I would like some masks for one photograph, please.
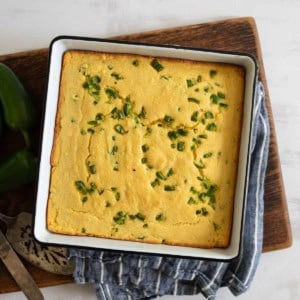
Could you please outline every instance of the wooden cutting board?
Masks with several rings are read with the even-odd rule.
[[[263,64],[259,40],[255,22],[253,18],[239,18],[209,23],[168,29],[117,37],[117,39],[158,44],[168,44],[202,48],[250,53],[256,57],[259,63],[259,75],[264,84],[266,92],[266,101],[270,119],[271,131],[270,149],[265,186],[264,242],[263,247],[263,252],[290,247],[292,240],[291,231],[279,158],[272,111]],[[46,82],[48,49],[32,51],[2,56],[0,61],[5,63],[13,69],[22,81],[29,92],[33,97],[40,112],[43,111],[44,96]],[[13,216],[22,211],[33,212],[35,197],[34,187],[29,185],[19,191],[7,193],[0,195],[0,212]],[[38,285],[42,287],[72,282],[72,276],[59,276],[48,273],[26,264]],[[23,146],[23,141],[19,135],[6,132],[0,143],[0,155],[1,159]],[[2,264],[0,262],[0,293],[18,290],[17,286]],[[35,149],[38,153],[39,127],[33,134],[36,138],[35,143]]]

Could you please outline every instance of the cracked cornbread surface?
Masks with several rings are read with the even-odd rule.
[[[230,240],[244,98],[244,69],[234,65],[121,54],[113,54],[82,51],[68,51],[64,54],[54,140],[51,157],[51,178],[47,212],[47,226],[50,231],[63,234],[93,236],[124,240],[208,248],[228,246]]]

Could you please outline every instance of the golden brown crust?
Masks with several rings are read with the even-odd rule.
[[[175,243],[171,241],[158,242],[156,239],[148,239],[144,241],[139,240],[137,239],[133,239],[118,237],[118,238],[110,236],[105,236],[95,234],[83,233],[76,233],[76,236],[85,236],[102,238],[116,240],[140,242],[148,244],[164,244],[174,246],[179,246],[197,248],[202,248],[209,249],[217,247],[220,248],[224,248],[228,247],[228,243],[226,243],[226,238],[223,239],[225,240],[219,240],[214,243],[187,243],[189,242],[181,243]],[[48,228],[49,231],[54,233],[67,235],[72,236],[74,236],[74,233],[66,230],[62,230],[56,231]]]
[[[59,87],[59,91],[56,114],[55,123],[54,134],[52,148],[50,158],[50,164],[52,168],[55,164],[55,160],[57,155],[57,149],[58,145],[57,141],[61,128],[60,120],[61,118],[61,112],[60,108],[62,105],[62,99],[61,95],[62,95],[63,86],[62,81],[63,83],[64,70],[66,63],[66,56],[70,55],[69,51],[63,55],[62,62],[62,67],[60,83]],[[49,215],[49,200],[48,203],[46,211],[47,220],[49,220],[50,216]],[[53,173],[51,171],[50,177],[50,181],[49,186],[51,186],[52,182]]]

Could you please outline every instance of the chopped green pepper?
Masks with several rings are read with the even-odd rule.
[[[156,58],[152,60],[151,63],[150,63],[153,68],[158,72],[162,71],[164,68],[159,61],[158,61]]]
[[[205,158],[209,158],[214,154],[211,152],[207,152],[209,153],[206,153],[202,156]]]
[[[119,97],[119,93],[118,92],[115,88],[111,87],[107,87],[106,89],[105,87],[105,92],[109,100],[113,99],[117,99]]]
[[[111,77],[113,77],[117,80],[121,80],[125,78],[117,73],[113,72],[111,75]]]
[[[210,119],[214,118],[214,116],[212,112],[208,111],[206,111],[205,114],[204,113],[206,119]]]
[[[179,141],[177,144],[177,150],[181,152],[184,151],[185,147],[185,142],[183,141]]]
[[[188,101],[191,102],[198,104],[200,103],[200,100],[197,99],[192,97],[188,97]]]
[[[213,93],[210,97],[210,101],[211,100],[213,104],[218,104],[219,100],[220,99],[218,95],[214,94]]]
[[[166,176],[169,177],[174,174],[174,171],[171,167],[168,171]]]
[[[139,65],[139,61],[136,59],[132,61],[132,65],[136,67],[140,66]]]
[[[220,99],[225,99],[225,94],[221,92],[218,92],[217,95]]]
[[[129,218],[132,220],[139,219],[137,220],[144,221],[146,217],[142,214],[139,212],[134,215],[129,215]]]
[[[157,217],[155,219],[158,221],[165,221],[166,219],[166,218],[163,213],[161,213],[155,216]]]
[[[169,125],[171,125],[174,121],[174,119],[170,116],[166,115],[163,120],[165,120],[163,121]]]
[[[228,104],[224,103],[219,103],[219,106],[223,108],[227,108],[228,106]]]
[[[209,123],[206,127],[207,130],[212,131],[216,131],[217,129],[217,127],[215,123]]]
[[[119,211],[113,218],[113,220],[117,223],[115,224],[122,225],[125,223],[127,216],[127,214],[122,211]]]
[[[91,165],[89,162],[87,165],[89,173],[92,174],[96,174],[96,169],[95,165]]]
[[[168,179],[164,176],[162,172],[158,171],[157,173],[156,171],[156,175],[159,179],[163,180],[165,180]]]
[[[196,111],[191,115],[191,121],[196,122],[198,121],[198,117],[199,113],[200,112]]]
[[[145,153],[146,152],[149,150],[149,146],[145,144],[143,146],[142,144],[142,148],[141,146],[143,152]]]
[[[176,190],[176,186],[174,185],[165,185],[164,188],[165,191],[175,191]]]
[[[114,155],[118,150],[118,146],[114,145],[111,150],[110,154]]]
[[[114,127],[115,131],[121,135],[127,134],[129,132],[127,131],[126,131],[122,125],[118,124],[117,123]]]
[[[188,135],[188,131],[182,128],[179,128],[177,131],[178,134],[182,136],[187,136]]]
[[[138,115],[139,118],[144,119],[146,118],[146,112],[144,107],[142,107],[140,113]]]
[[[156,179],[152,182],[151,181],[151,185],[154,189],[154,187],[160,185],[160,180],[158,178],[154,178]]]
[[[210,70],[209,74],[211,78],[215,77],[217,73],[217,71],[212,69],[213,70]]]
[[[187,203],[190,205],[192,204],[196,204],[196,202],[193,197],[190,197]]]

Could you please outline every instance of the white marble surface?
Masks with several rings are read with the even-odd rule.
[[[300,160],[300,94],[299,90],[300,46],[300,1],[294,0],[227,0],[219,1],[187,0],[183,1],[177,0],[63,0],[0,0],[0,55],[20,51],[39,48],[48,46],[51,39],[57,35],[67,34],[105,37],[122,34],[175,26],[199,23],[231,17],[254,16],[256,20],[260,36],[266,72],[273,109],[288,203],[294,239],[293,247],[284,250],[263,254],[256,276],[249,291],[239,298],[244,300],[261,299],[272,299],[299,300],[300,296],[300,186],[299,178]],[[69,284],[60,286],[42,289],[46,299],[51,300],[65,299],[63,300],[96,299],[93,289],[87,286]],[[22,293],[0,294],[0,300],[25,299]],[[217,299],[232,299],[233,297],[227,289],[222,289],[218,292]],[[199,296],[187,297],[173,297],[167,296],[162,299],[203,299]]]

